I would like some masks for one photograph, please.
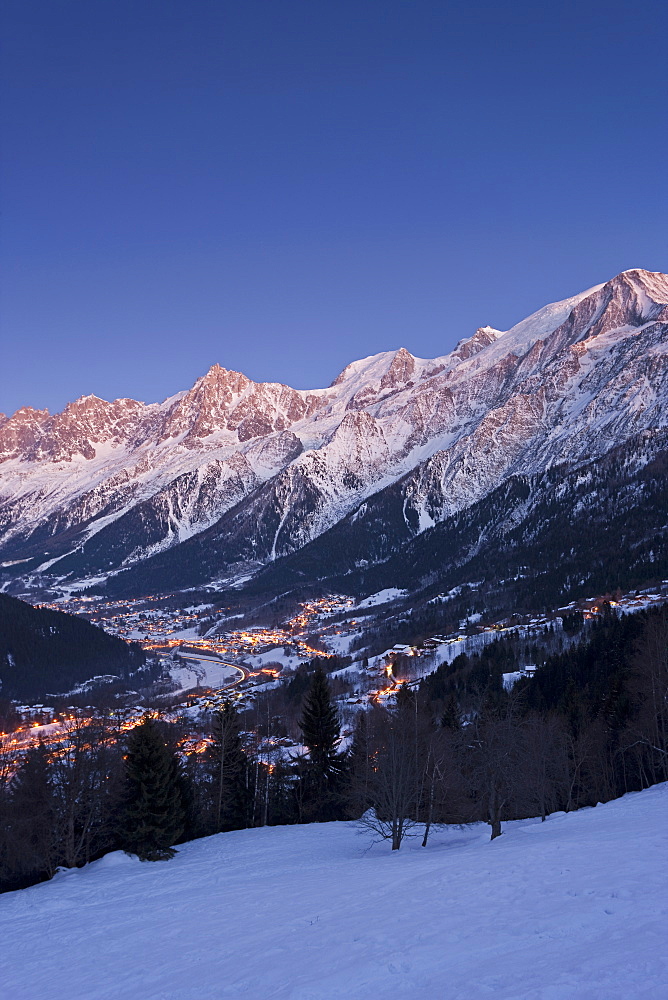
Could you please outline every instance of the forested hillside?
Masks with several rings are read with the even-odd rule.
[[[78,617],[61,612],[35,607],[4,594],[0,594],[0,689],[3,696],[28,701],[40,699],[48,693],[68,692],[76,685],[98,675],[108,674],[127,679],[145,663],[145,655],[138,645],[127,643]]]

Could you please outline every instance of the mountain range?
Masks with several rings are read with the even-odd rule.
[[[571,548],[586,550],[603,530],[608,547],[643,553],[640,578],[662,559],[668,509],[664,508],[668,410],[668,275],[634,269],[568,299],[546,306],[504,333],[487,325],[459,343],[451,353],[431,360],[416,358],[403,348],[351,362],[326,389],[298,390],[276,383],[259,383],[215,365],[188,390],[159,403],[81,397],[56,415],[24,406],[11,417],[0,416],[0,571],[3,589],[19,594],[42,588],[105,587],[109,593],[140,594],[203,586],[261,588],[270,591],[327,580],[368,591],[382,584],[416,589],[443,586],[482,571],[503,550],[502,565],[513,565],[516,579],[549,534],[551,558],[566,564],[572,555],[557,550],[566,525],[583,524],[587,538],[576,533]],[[562,586],[581,577],[580,563],[561,574]],[[608,528],[623,509],[619,530]]]

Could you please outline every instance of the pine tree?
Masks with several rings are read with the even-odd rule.
[[[56,832],[56,808],[49,756],[45,747],[41,744],[30,749],[11,786],[10,803],[10,832],[6,862],[9,875],[19,884],[25,879],[29,882],[53,875],[60,860]]]
[[[146,716],[141,724],[133,730],[128,741],[128,751],[125,763],[125,798],[119,833],[122,847],[129,853],[137,854],[140,859],[150,861],[167,859],[175,855],[171,845],[177,841],[184,829],[185,817],[181,788],[182,781],[180,764],[175,754],[166,746],[155,721]]]
[[[308,748],[311,761],[315,769],[325,775],[339,770],[337,749],[340,738],[340,727],[337,714],[331,700],[329,685],[323,669],[319,667],[314,674],[302,708],[302,715],[299,723],[304,744]]]
[[[248,800],[247,759],[242,747],[238,713],[234,705],[227,701],[220,710],[214,714],[212,726],[213,743],[208,754],[211,767],[211,779],[213,798],[213,820],[212,825],[215,831],[244,828],[247,824]]]
[[[455,693],[452,692],[446,704],[441,720],[441,727],[455,731],[461,730],[461,710]]]
[[[309,761],[303,766],[301,777],[303,809],[303,818],[316,821],[331,819],[338,815],[341,808],[340,785],[343,772],[343,757],[338,752],[340,737],[340,725],[336,711],[332,703],[329,685],[323,668],[317,667],[305,698],[299,723],[303,741],[309,752]]]

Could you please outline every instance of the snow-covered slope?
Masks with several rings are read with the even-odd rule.
[[[218,835],[182,846],[172,862],[143,863],[118,852],[80,870],[62,871],[53,881],[0,897],[0,977],[5,995],[13,1000],[46,1000],[60,995],[72,1000],[195,1000],[228,998],[255,1000],[442,1000],[665,1000],[668,977],[664,927],[668,910],[666,813],[668,788],[665,784],[582,812],[506,824],[504,836],[490,843],[488,828],[479,825],[435,834],[425,850],[415,840],[393,854],[386,843],[368,850],[368,840],[347,823],[267,828]]]
[[[403,348],[350,363],[328,389],[299,390],[273,383],[259,384],[215,365],[193,388],[158,404],[84,397],[54,416],[27,408],[0,420],[0,558],[5,575],[45,573],[76,580],[98,578],[184,545],[204,532],[214,541],[219,560],[210,578],[231,579],[304,545],[336,523],[368,497],[406,476],[406,520],[418,532],[485,495],[512,473],[534,473],[567,459],[577,462],[603,454],[635,433],[667,424],[668,276],[634,269],[574,297],[543,308],[505,333],[484,326],[444,357],[418,360]],[[166,564],[172,587],[179,584],[179,566],[189,549]]]

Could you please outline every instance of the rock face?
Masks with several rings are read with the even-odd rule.
[[[551,304],[504,333],[484,326],[447,356],[429,360],[415,358],[404,348],[350,363],[329,388],[305,391],[274,383],[259,384],[216,365],[189,390],[156,405],[125,399],[108,402],[89,395],[69,404],[60,415],[26,408],[0,421],[0,569],[6,578],[37,581],[45,576],[89,583],[119,572],[138,589],[165,580],[165,588],[234,580],[306,545],[391,484],[398,484],[404,528],[413,536],[478,502],[511,476],[536,474],[562,463],[580,464],[604,455],[633,436],[668,425],[668,276],[634,269],[563,302]]]

